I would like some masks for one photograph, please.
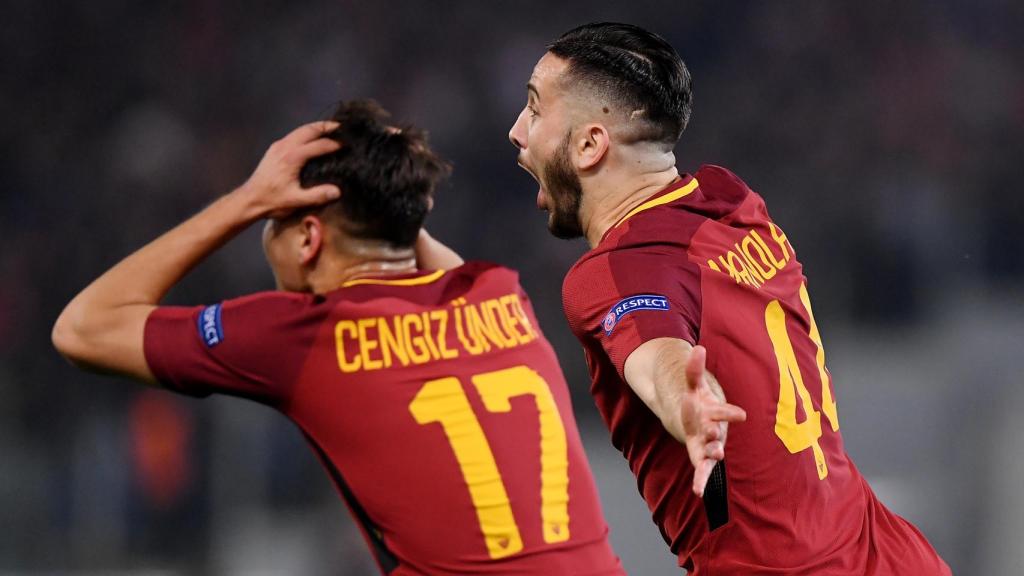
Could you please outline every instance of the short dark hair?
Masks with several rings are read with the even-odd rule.
[[[641,110],[645,125],[636,139],[655,141],[674,146],[688,123],[692,102],[691,76],[680,56],[662,37],[634,25],[617,23],[590,23],[568,31],[548,46],[549,52],[569,62],[565,80],[597,92],[628,113]]]
[[[340,103],[331,118],[341,125],[325,135],[342,143],[342,147],[335,152],[309,160],[300,172],[300,183],[304,187],[333,183],[342,190],[341,198],[322,208],[321,215],[340,215],[339,225],[351,237],[388,241],[393,247],[408,247],[414,244],[428,212],[435,188],[451,171],[450,165],[428,147],[426,133],[411,126],[393,127],[388,124],[389,113],[373,100],[355,100]]]

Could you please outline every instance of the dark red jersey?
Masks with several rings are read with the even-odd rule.
[[[920,532],[879,502],[844,450],[834,393],[800,262],[784,232],[770,220],[762,199],[727,169],[705,165],[693,176],[687,175],[629,213],[569,271],[563,287],[564,308],[572,328],[584,346],[592,380],[592,393],[616,446],[624,453],[663,535],[682,564],[695,574],[936,575],[950,572]],[[640,344],[658,337],[674,337],[707,347],[707,368],[718,377],[729,402],[744,408],[748,420],[730,426],[724,465],[719,465],[702,502],[691,490],[693,469],[684,446],[673,439],[623,379],[624,362]]]
[[[161,307],[150,316],[145,329],[145,354],[152,371],[165,386],[194,396],[217,392],[249,398],[276,408],[297,424],[315,449],[362,528],[383,572],[390,575],[509,574],[623,574],[620,563],[607,542],[608,531],[574,420],[567,387],[552,349],[539,330],[532,308],[513,271],[490,264],[471,263],[450,271],[422,272],[402,277],[357,279],[323,296],[276,292],[262,293],[205,307]]]

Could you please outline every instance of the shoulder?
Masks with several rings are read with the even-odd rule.
[[[705,191],[706,196],[713,196],[727,201],[731,199],[737,203],[742,202],[743,198],[752,191],[749,186],[737,175],[728,169],[721,166],[710,164],[705,164],[698,169],[694,176],[700,183],[700,188]]]
[[[562,292],[564,309],[571,322],[574,318],[595,318],[605,313],[619,301],[640,295],[677,294],[680,290],[693,291],[699,284],[700,267],[690,261],[685,244],[677,240],[619,243],[612,246],[600,246],[584,255],[570,270],[564,279]]]
[[[680,201],[678,208],[687,211],[702,220],[695,224],[700,224],[707,220],[719,221],[725,219],[747,201],[753,193],[747,184],[735,174],[729,170],[720,166],[707,164],[701,166],[694,174],[694,178],[698,183],[698,187],[694,194],[688,196]]]
[[[327,311],[323,297],[309,294],[279,291],[266,291],[230,299],[203,307],[199,311],[197,320],[200,333],[209,345],[214,333],[219,334],[219,339],[250,343],[292,335],[305,326],[317,324]]]
[[[568,271],[563,281],[563,298],[579,293],[588,293],[592,294],[614,290],[614,284],[611,254],[628,254],[631,249],[618,246],[603,246],[599,246],[583,255]]]
[[[301,309],[311,306],[317,301],[318,297],[312,294],[276,290],[274,291],[262,291],[222,301],[222,306],[234,308],[244,308],[250,310],[258,310],[263,308],[276,310],[285,309]]]
[[[520,283],[520,276],[518,271],[492,262],[484,261],[469,261],[459,267],[448,271],[445,276],[444,282],[439,286],[441,292],[438,298],[438,302],[446,302],[461,297],[465,297],[471,300],[483,300],[502,297],[511,294],[517,294],[524,299],[528,299],[526,294]]]
[[[621,221],[608,233],[602,243],[611,246],[659,243],[669,245],[689,246],[691,240],[701,227],[710,221],[728,222],[738,214],[748,211],[764,212],[763,201],[740,177],[725,167],[707,164],[701,166],[692,176],[684,174],[680,182],[655,196]]]
[[[281,291],[265,291],[225,300],[219,303],[203,307],[200,313],[200,320],[213,314],[218,314],[233,321],[252,325],[259,324],[277,324],[286,319],[291,319],[297,316],[313,313],[325,303],[324,297],[311,294]]]
[[[232,322],[257,323],[264,319],[279,319],[308,309],[315,305],[317,297],[313,295],[280,291],[265,291],[228,299],[212,304],[186,307],[178,306],[158,306],[150,315],[149,320],[184,320],[197,317],[201,333],[204,326],[220,325],[226,318]]]
[[[455,297],[470,291],[478,292],[503,291],[511,291],[520,290],[520,279],[518,271],[489,261],[474,260],[466,262],[460,266],[446,271],[442,271],[437,280],[435,288],[441,291],[443,298]]]
[[[488,261],[477,260],[475,261],[468,261],[461,266],[450,271],[451,279],[456,281],[461,278],[470,279],[477,281],[488,281],[518,285],[519,283],[519,271]]]
[[[675,200],[638,213],[611,230],[597,246],[579,258],[567,274],[562,288],[567,291],[578,289],[592,292],[606,290],[617,292],[633,290],[646,279],[660,277],[691,266],[688,256],[690,238],[706,218],[678,208]]]
[[[686,247],[697,230],[708,221],[725,219],[739,208],[754,192],[737,176],[726,168],[714,165],[703,165],[693,175],[683,174],[677,182],[657,193],[631,211],[609,230],[599,245],[600,249],[615,250],[638,245],[648,246],[658,244],[665,246]]]

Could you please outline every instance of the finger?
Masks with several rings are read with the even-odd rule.
[[[705,441],[710,442],[723,439],[724,436],[721,425],[716,422],[714,422],[704,428],[704,437]]]
[[[340,197],[341,193],[339,188],[335,185],[331,184],[323,184],[308,188],[302,188],[297,185],[290,187],[287,193],[287,198],[284,202],[293,208],[297,208],[307,206],[314,206],[335,200]]]
[[[705,373],[705,380],[707,383],[712,394],[718,399],[723,402],[726,400],[723,389],[715,376],[711,372],[707,371]]]
[[[704,448],[705,458],[713,460],[721,460],[725,458],[724,449],[724,443],[721,441],[714,441],[706,444]]]
[[[708,480],[717,461],[713,460],[701,459],[695,468],[693,487],[694,493],[698,496],[703,496]]]
[[[320,185],[309,190],[311,198],[316,199],[314,203],[326,203],[340,198],[341,193],[340,188],[335,185],[329,184]]]
[[[706,356],[706,349],[702,346],[698,345],[692,349],[686,363],[685,372],[686,381],[691,390],[695,390],[701,387],[704,383],[704,379]]]
[[[334,152],[341,148],[342,144],[333,138],[322,137],[305,144],[295,150],[295,155],[303,164],[310,159]]]
[[[716,422],[740,422],[745,421],[747,416],[745,411],[741,408],[735,405],[722,403],[704,408],[704,413],[707,418]]]
[[[318,121],[299,126],[281,140],[289,145],[298,145],[307,143],[322,137],[327,133],[339,127],[340,123],[328,120],[329,121]]]

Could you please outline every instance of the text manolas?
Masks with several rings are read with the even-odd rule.
[[[783,231],[772,222],[768,222],[772,240],[775,245],[774,249],[755,229],[749,231],[740,241],[733,244],[733,249],[729,249],[718,255],[716,259],[707,259],[707,266],[717,272],[728,274],[737,284],[742,283],[757,289],[770,280],[790,262],[792,250]],[[779,257],[774,253],[775,248],[780,251]]]

